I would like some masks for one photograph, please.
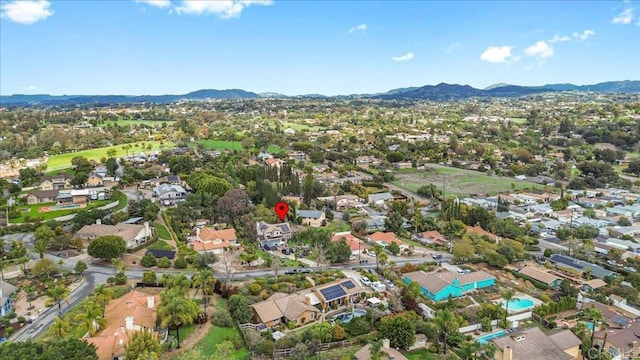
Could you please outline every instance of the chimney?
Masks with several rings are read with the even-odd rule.
[[[145,235],[145,236],[149,237],[153,236],[152,235],[150,228],[149,223],[148,221],[144,223]]]
[[[148,308],[153,309],[155,306],[155,300],[154,296],[148,296],[147,299],[147,304]]]
[[[97,225],[101,225],[101,219],[96,219],[96,223]]]
[[[384,339],[383,342],[382,348],[385,349],[389,349],[390,347],[390,340],[388,339]]]
[[[133,316],[129,316],[125,318],[125,326],[127,330],[133,330],[134,328],[134,320]]]
[[[513,349],[509,346],[505,346],[503,350],[503,355],[502,360],[513,360]]]

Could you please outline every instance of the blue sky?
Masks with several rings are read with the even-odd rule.
[[[640,3],[631,1],[579,2],[470,1],[430,2],[408,1],[262,1],[244,0],[210,1],[156,0],[86,1],[0,0],[0,93],[101,94],[178,94],[205,88],[239,88],[256,92],[274,91],[290,95],[311,93],[342,94],[383,92],[395,88],[448,82],[483,87],[502,82],[521,85],[570,82],[578,84],[588,84],[612,80],[640,79]]]

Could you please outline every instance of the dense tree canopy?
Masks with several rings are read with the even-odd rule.
[[[103,260],[110,260],[115,258],[119,258],[123,255],[126,250],[126,243],[122,237],[113,235],[107,235],[92,240],[88,247],[88,254],[95,258],[99,258]]]

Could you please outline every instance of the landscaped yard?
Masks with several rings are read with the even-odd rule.
[[[147,249],[164,250],[174,250],[174,248],[168,244],[163,240],[158,240],[147,246]]]
[[[198,140],[197,143],[203,145],[206,149],[211,150],[232,150],[243,151],[244,149],[240,141],[236,141],[214,140]],[[267,150],[269,152],[277,152],[281,151],[281,148],[275,145],[270,145]]]
[[[48,220],[67,215],[72,214],[84,209],[88,210],[103,206],[109,203],[113,202],[113,200],[100,200],[89,202],[85,208],[77,208],[58,210],[43,212],[38,211],[40,208],[53,206],[57,203],[51,203],[32,205],[20,205],[16,206],[21,215],[19,217],[10,219],[10,223],[24,223],[27,216],[31,219],[40,217],[44,220]]]
[[[429,184],[434,184],[440,189],[445,189],[445,196],[453,195],[462,196],[468,196],[471,194],[482,194],[486,193],[493,195],[502,192],[527,189],[540,189],[544,186],[528,182],[507,177],[495,176],[491,176],[480,172],[437,165],[429,164],[426,170],[416,170],[412,172],[396,173],[396,180],[392,182],[395,185],[414,192],[421,186]]]
[[[168,230],[164,225],[157,222],[155,222],[154,225],[155,233],[160,239],[171,240],[171,238],[170,234]]]
[[[225,328],[213,326],[207,334],[196,346],[201,348],[203,352],[206,356],[213,356],[216,352],[216,345],[220,344],[226,339],[230,337],[236,337],[240,338],[241,336],[237,328]],[[229,359],[242,360],[248,359],[249,355],[249,350],[244,347],[231,353]]]
[[[138,125],[145,125],[151,127],[161,127],[164,122],[168,125],[175,123],[175,121],[159,120],[139,120],[123,119],[119,119],[116,121],[105,121],[97,126],[101,127],[105,127],[110,124],[113,125],[117,124],[119,126],[124,126],[129,125],[133,126]]]
[[[166,141],[161,144],[160,141],[147,141],[135,143],[124,144],[81,151],[56,155],[49,158],[47,165],[47,171],[51,171],[71,167],[71,159],[77,156],[83,156],[90,160],[100,161],[101,157],[107,157],[107,152],[110,148],[116,150],[115,156],[118,157],[146,152],[156,151],[162,149],[168,149],[174,147],[173,142]],[[131,148],[127,150],[121,148],[127,145],[131,145]],[[151,144],[151,149],[146,148]]]
[[[432,354],[426,349],[420,349],[422,350],[417,350],[409,352],[404,353],[405,356],[410,360],[436,360],[436,357]]]

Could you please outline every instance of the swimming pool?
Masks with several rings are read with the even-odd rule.
[[[355,309],[350,313],[343,313],[335,317],[335,320],[344,323],[349,323],[352,319],[366,315],[366,311],[364,310],[359,309]]]
[[[507,334],[505,330],[500,330],[500,331],[493,333],[489,334],[476,338],[476,341],[481,344],[485,344],[489,342],[489,341],[503,336]]]
[[[534,307],[535,303],[531,300],[526,298],[512,298],[508,303],[508,308],[509,310],[518,311],[529,309]],[[506,308],[507,302],[506,304],[506,300],[503,300],[502,303],[503,308]]]
[[[594,331],[594,324],[591,322],[584,322],[589,330],[592,331]]]

